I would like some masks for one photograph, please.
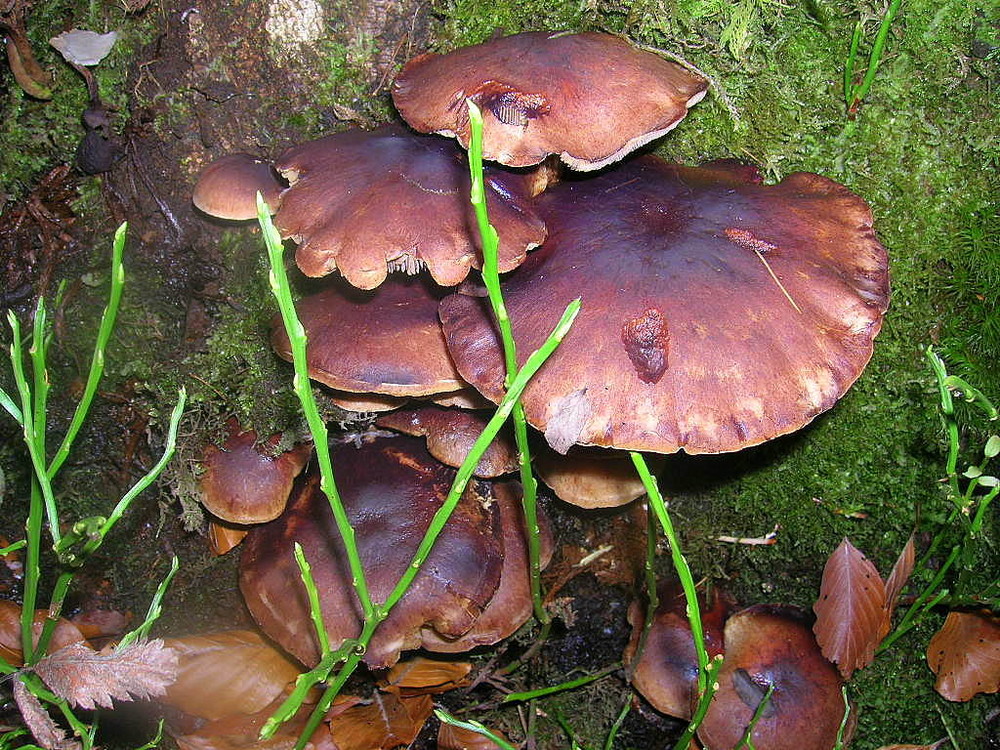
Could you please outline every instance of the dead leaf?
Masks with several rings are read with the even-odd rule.
[[[439,731],[437,741],[437,750],[500,750],[500,746],[480,733],[442,722]],[[501,733],[494,731],[497,736],[503,737]]]
[[[265,722],[279,707],[285,696],[281,696],[255,714],[237,714],[203,724],[195,731],[185,734],[174,734],[174,739],[181,750],[292,750],[296,743],[314,706],[307,702],[291,720],[281,725],[270,740],[260,740],[259,734]],[[306,750],[340,750],[334,744],[326,725],[322,723],[305,746]]]
[[[472,663],[449,661],[418,656],[397,663],[385,675],[385,686],[395,688],[406,694],[429,694],[445,692],[461,686],[466,683],[465,679],[472,669]]]
[[[82,643],[74,643],[57,650],[34,665],[33,669],[52,691],[76,707],[92,709],[98,706],[111,707],[114,699],[121,700],[141,699],[163,694],[176,677],[178,665],[177,653],[165,645],[162,640],[156,639],[99,652]]]
[[[943,626],[930,641],[927,652],[928,665],[937,676],[935,688],[940,695],[950,701],[968,701],[976,694],[997,692],[1000,687],[1000,618],[990,613],[950,612]]]
[[[0,603],[0,656],[10,664],[17,667],[23,664],[23,657],[21,639],[21,605],[3,599]],[[78,628],[67,620],[59,618],[48,648],[50,653],[72,643],[84,641],[85,637]],[[37,645],[39,635],[48,616],[48,610],[39,609],[35,612],[33,624],[33,642]]]
[[[891,626],[891,620],[899,595],[912,572],[915,565],[915,549],[913,536],[911,535],[904,547],[885,582],[886,598],[886,633]]]
[[[37,697],[30,693],[24,684],[20,679],[13,679],[13,694],[19,710],[25,723],[32,733],[38,745],[49,750],[80,750],[82,746],[79,741],[66,737],[65,731],[54,722]]]
[[[854,670],[868,665],[874,658],[874,649],[889,630],[885,616],[886,600],[885,585],[873,564],[845,538],[827,561],[823,573],[819,598],[813,606],[817,618],[813,628],[818,643],[825,657],[836,664],[843,677],[848,680]]]
[[[217,720],[233,714],[254,714],[281,695],[287,685],[298,677],[301,671],[298,666],[255,631],[235,630],[203,635],[168,639],[164,642],[179,654],[179,667],[176,680],[167,688],[165,697],[160,701],[186,713],[210,720]]]
[[[898,744],[882,746],[876,750],[937,750],[942,747],[948,740],[946,738],[929,745]]]
[[[374,692],[371,702],[354,706],[333,719],[330,724],[330,731],[334,742],[339,750],[392,750],[401,746],[407,746],[415,740],[425,722],[432,712],[432,700],[431,695],[401,696],[394,693]]]

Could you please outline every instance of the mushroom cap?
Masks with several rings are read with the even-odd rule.
[[[748,179],[744,169],[683,167],[648,155],[593,178],[563,182],[542,194],[539,204],[549,228],[549,239],[503,285],[520,360],[539,347],[571,299],[582,297],[582,308],[569,333],[521,397],[527,418],[560,453],[575,443],[656,452],[714,453],[738,450],[799,429],[833,404],[857,378],[868,361],[888,303],[887,255],[873,233],[871,214],[865,202],[842,186],[816,174],[796,173],[769,187]],[[499,403],[505,389],[502,351],[487,307],[481,299],[455,294],[442,300],[440,314],[449,349],[461,375],[489,399]]]
[[[541,480],[563,501],[586,509],[617,507],[631,502],[645,494],[645,488],[629,455],[597,448],[575,447],[564,456],[543,445],[534,455],[534,466]],[[650,468],[655,474],[663,465],[663,456],[645,457]]]
[[[285,513],[275,521],[255,528],[246,537],[240,568],[240,587],[250,612],[264,632],[306,665],[316,664],[319,654],[305,591],[293,554],[293,544],[300,543],[318,586],[322,613],[333,648],[360,633],[362,614],[352,586],[348,562],[332,514],[315,472],[300,477]],[[356,535],[356,542],[373,601],[383,603],[409,565],[432,518],[448,494],[456,472],[431,458],[418,438],[397,437],[360,445],[343,445],[332,448],[333,467],[343,503]],[[472,481],[408,591],[377,630],[363,658],[372,669],[392,666],[401,651],[425,645],[424,632],[433,631],[448,641],[468,633],[496,591],[501,577],[503,542],[499,514],[490,484]]]
[[[308,339],[307,360],[310,377],[340,391],[398,397],[414,397],[450,393],[466,386],[451,361],[437,315],[440,293],[428,280],[419,277],[394,279],[371,291],[361,291],[338,279],[332,279],[329,288],[297,302],[296,309]],[[281,320],[276,318],[272,330],[271,342],[275,351],[286,360],[291,360],[290,342]]]
[[[522,511],[520,486],[513,482],[497,482],[493,485],[493,495],[499,508],[502,529],[504,554],[500,582],[493,597],[468,632],[455,639],[447,639],[425,628],[422,646],[435,652],[452,653],[463,652],[479,646],[494,644],[516,632],[532,616],[533,606],[530,584],[530,567],[526,537],[526,526]],[[540,566],[543,570],[550,562],[553,552],[553,541],[547,518],[539,507],[538,514],[540,537]]]
[[[632,686],[658,711],[677,718],[691,719],[693,705],[697,697],[697,681],[699,666],[692,633],[686,611],[686,598],[678,581],[660,581],[657,587],[658,605],[642,652],[638,661],[634,661],[645,620],[644,608],[637,602],[630,606],[628,618],[633,627],[631,639],[625,651],[624,660],[630,669]],[[717,587],[713,587],[707,597],[700,591],[698,596],[706,650],[711,659],[723,652],[723,631],[725,622],[733,608],[733,601]]]
[[[773,691],[750,738],[757,750],[832,750],[845,710],[841,689],[842,682],[835,666],[822,656],[806,617],[796,608],[778,605],[757,605],[741,611],[729,618],[724,628],[725,659],[717,678],[719,688],[698,731],[698,736],[706,750],[721,750],[734,747],[741,739],[768,687],[773,685]]]
[[[311,454],[311,446],[303,444],[277,455],[269,455],[266,449],[262,450],[257,446],[257,432],[234,429],[221,448],[211,445],[205,449],[201,463],[204,470],[199,482],[202,503],[211,514],[231,524],[250,524],[268,522],[281,514],[291,491],[294,478],[302,471]]]
[[[243,221],[257,218],[256,195],[259,191],[273,214],[280,204],[280,194],[284,187],[271,165],[249,154],[235,152],[214,161],[203,170],[194,189],[192,201],[199,210],[214,217],[228,220]]]
[[[376,425],[410,435],[426,437],[427,448],[431,455],[446,465],[456,468],[460,467],[489,420],[484,414],[429,405],[421,407],[396,411],[376,419]],[[474,470],[474,475],[483,478],[490,478],[517,471],[519,466],[516,449],[509,433],[500,433],[487,448]]]
[[[470,176],[465,154],[448,141],[414,134],[398,126],[387,125],[370,132],[355,130],[339,133],[288,149],[276,162],[276,168],[290,182],[274,220],[282,235],[297,241],[296,262],[306,276],[324,276],[336,269],[354,286],[370,290],[383,282],[391,269],[415,273],[425,266],[438,285],[451,286],[463,281],[471,267],[481,265],[473,210],[470,203]],[[499,265],[501,272],[515,268],[524,258],[527,250],[541,243],[545,236],[544,225],[531,206],[531,197],[541,188],[533,174],[505,172],[492,168],[486,172],[485,184],[488,209],[500,236]]]
[[[427,53],[408,62],[395,80],[393,100],[403,118],[418,131],[454,136],[467,149],[470,135],[465,98],[472,99],[483,112],[483,157],[511,166],[537,165],[550,154],[559,154],[564,162],[576,170],[597,170],[674,128],[707,90],[707,82],[674,63],[638,49],[619,37],[600,33],[530,32],[498,39],[441,55]]]

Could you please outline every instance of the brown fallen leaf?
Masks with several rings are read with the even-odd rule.
[[[235,630],[203,635],[166,639],[165,643],[179,655],[179,667],[176,680],[168,688],[161,702],[203,719],[216,720],[235,714],[254,714],[281,695],[287,685],[298,677],[301,670],[289,657],[266,641],[256,631]]]
[[[928,665],[937,676],[935,688],[940,695],[950,701],[968,701],[976,694],[997,692],[1000,687],[1000,618],[988,612],[949,612],[943,627],[932,637],[927,650]]]
[[[439,729],[437,741],[437,750],[500,750],[500,746],[480,733],[445,723],[442,723]],[[498,736],[503,737],[501,733],[493,731]]]
[[[813,630],[824,656],[836,664],[843,677],[848,680],[854,670],[868,665],[874,658],[874,649],[888,631],[888,622],[885,615],[887,602],[885,585],[873,564],[845,538],[827,561],[822,577],[819,600],[812,606],[817,617]]]
[[[13,694],[22,718],[34,737],[39,746],[48,750],[79,750],[83,747],[79,741],[67,737],[65,731],[56,724],[36,696],[29,692],[23,682],[19,679],[13,679]]]
[[[353,706],[330,721],[330,732],[334,742],[339,750],[393,750],[401,746],[408,746],[414,741],[432,711],[432,700],[431,695],[403,696],[390,692],[375,691],[370,702]]]
[[[142,699],[162,694],[177,676],[178,654],[164,644],[162,640],[155,639],[99,652],[82,643],[73,643],[58,650],[38,661],[32,669],[53,692],[75,706],[91,710],[97,706],[112,707],[113,699],[122,700]]]
[[[915,550],[914,539],[911,535],[896,561],[885,583],[886,597],[885,617],[886,621],[885,628],[887,633],[891,626],[891,620],[899,595],[912,572],[915,565]]]
[[[3,599],[0,603],[0,656],[10,664],[17,666],[23,664],[21,637],[21,605]],[[84,641],[85,637],[76,626],[61,617],[57,622],[48,650],[52,652],[72,643]],[[33,619],[33,642],[37,645],[39,635],[48,616],[48,609],[37,609]]]
[[[274,736],[267,740],[261,740],[259,734],[265,723],[279,707],[285,696],[281,697],[254,714],[236,714],[204,724],[195,730],[182,735],[175,730],[171,733],[180,750],[293,750],[297,741],[314,706],[306,702],[293,718],[279,727]],[[321,724],[306,744],[306,750],[340,750],[334,743],[325,724]]]
[[[472,669],[472,664],[468,662],[460,662],[418,656],[399,662],[387,671],[383,687],[395,688],[403,694],[428,694],[445,692],[467,684],[465,679]]]
[[[898,744],[882,746],[876,750],[937,750],[942,747],[948,740],[946,738],[932,744],[926,745]]]

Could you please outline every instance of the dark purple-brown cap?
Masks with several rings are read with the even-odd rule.
[[[410,435],[425,437],[428,451],[438,460],[447,465],[456,468],[460,467],[489,421],[489,416],[481,412],[472,412],[433,405],[426,405],[417,408],[398,410],[376,419],[376,425]],[[490,478],[517,471],[519,466],[516,448],[509,432],[502,431],[487,448],[474,470],[474,475],[484,478]]]
[[[453,392],[466,386],[454,367],[446,346],[437,313],[441,292],[424,277],[406,278],[392,279],[371,292],[359,290],[339,279],[331,279],[328,289],[298,301],[296,309],[307,336],[307,360],[310,377],[334,389],[352,394],[376,394],[393,397],[418,397]],[[285,359],[291,360],[290,342],[280,319],[276,319],[272,332],[272,346]]]
[[[772,186],[760,185],[741,169],[683,167],[647,155],[594,178],[562,182],[541,195],[539,204],[550,231],[549,239],[503,285],[520,360],[539,347],[571,299],[582,297],[582,308],[566,338],[522,395],[527,420],[561,453],[575,443],[656,452],[714,453],[738,450],[799,429],[835,403],[861,373],[869,359],[888,304],[889,278],[886,252],[873,233],[871,212],[863,200],[841,185],[815,174],[797,173]],[[504,393],[504,360],[489,310],[481,299],[455,294],[444,299],[439,310],[449,349],[462,377],[497,403]]]
[[[442,55],[427,53],[408,62],[395,81],[392,99],[403,118],[418,131],[454,136],[467,148],[470,134],[466,99],[470,99],[483,111],[483,157],[511,166],[526,166],[540,163],[550,154],[558,154],[567,165],[578,170],[597,170],[674,128],[707,90],[707,82],[674,63],[638,49],[619,37],[601,33],[531,32],[497,39]]]
[[[357,288],[370,289],[382,284],[390,270],[414,274],[425,267],[437,283],[450,287],[461,282],[472,268],[482,265],[471,203],[469,170],[464,152],[443,139],[417,135],[398,126],[386,126],[368,132],[353,129],[288,149],[276,162],[276,168],[290,182],[274,220],[282,235],[297,241],[296,262],[306,276],[323,276],[337,270]],[[545,228],[532,207],[532,196],[540,187],[535,175],[489,169],[485,179],[487,205],[500,237],[499,264],[501,272],[515,268],[524,258],[527,251],[545,239]]]
[[[725,623],[725,659],[716,680],[719,688],[698,731],[698,736],[706,750],[727,750],[739,743],[768,690],[772,691],[750,736],[753,746],[762,750],[832,750],[836,744],[838,732],[845,713],[841,679],[836,667],[822,656],[807,619],[800,610],[782,605],[756,605],[732,615]]]
[[[270,164],[249,154],[234,153],[213,161],[201,174],[193,192],[192,201],[199,210],[217,218],[239,221],[255,219],[257,215],[256,194],[260,191],[272,214],[280,204],[280,193],[284,187]]]
[[[319,487],[319,477],[314,473],[299,478],[285,514],[274,521],[254,528],[246,537],[240,569],[240,587],[249,609],[264,632],[306,665],[316,664],[319,653],[306,594],[293,554],[294,543],[300,543],[317,585],[323,617],[333,647],[360,634],[362,615],[353,587],[347,558],[327,499]],[[456,472],[432,459],[416,437],[396,437],[360,445],[340,445],[331,452],[340,495],[355,533],[359,553],[373,601],[384,602],[413,559],[419,543],[451,487]],[[371,668],[391,667],[401,651],[425,645],[424,632],[452,641],[468,632],[494,595],[500,582],[504,546],[499,513],[490,484],[472,481],[409,589],[376,632],[363,658]]]

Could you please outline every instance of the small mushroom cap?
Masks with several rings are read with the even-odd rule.
[[[657,587],[658,606],[643,650],[637,662],[635,656],[644,626],[645,614],[641,605],[635,601],[629,608],[628,619],[633,628],[631,638],[624,654],[624,660],[630,670],[632,686],[657,710],[674,717],[686,719],[691,718],[693,704],[697,695],[698,661],[689,621],[686,612],[686,599],[682,588],[677,581],[661,581]],[[706,597],[701,591],[698,595],[706,650],[711,659],[723,652],[723,630],[725,621],[733,609],[733,601],[717,587],[713,587]]]
[[[274,522],[256,527],[246,536],[240,568],[240,587],[249,610],[264,632],[306,665],[314,665],[320,656],[304,587],[293,554],[294,543],[300,543],[320,592],[320,605],[333,649],[360,633],[362,613],[351,583],[348,561],[326,497],[319,488],[319,476],[313,472],[299,479],[286,512]],[[373,601],[383,603],[408,567],[419,543],[451,487],[456,472],[432,459],[417,438],[395,437],[355,446],[345,444],[332,449],[334,471],[343,504],[355,532],[359,553]],[[424,645],[424,633],[433,631],[446,640],[455,640],[471,630],[500,584],[504,541],[492,486],[483,482],[472,482],[409,589],[375,633],[363,660],[372,668],[389,667],[398,660],[400,651]]]
[[[547,242],[504,282],[505,299],[521,361],[541,344],[571,299],[582,298],[582,309],[562,343],[521,397],[527,418],[560,453],[577,444],[656,452],[716,453],[737,450],[796,430],[833,405],[857,378],[868,361],[888,303],[888,264],[885,250],[875,237],[868,205],[847,189],[819,175],[798,173],[773,186],[758,185],[738,169],[682,167],[648,155],[593,178],[563,182],[542,194],[539,204],[551,233]],[[488,308],[482,299],[456,294],[442,300],[440,314],[450,352],[462,376],[496,404],[504,393],[504,359]]]
[[[833,750],[845,710],[841,689],[842,682],[836,668],[822,656],[807,619],[798,609],[780,605],[756,605],[731,616],[724,627],[725,659],[717,678],[719,687],[697,734],[706,750],[728,750],[740,741],[769,686],[773,686],[773,691],[751,735],[752,745],[760,750]]]
[[[376,420],[376,425],[410,435],[426,437],[428,451],[438,460],[447,465],[456,468],[460,467],[490,419],[483,414],[429,405],[413,409],[399,410],[383,416]],[[517,471],[519,466],[516,449],[509,434],[501,432],[488,447],[474,470],[474,476],[490,478]]]
[[[631,502],[645,494],[645,488],[629,455],[597,448],[574,447],[565,456],[545,446],[540,446],[534,456],[534,465],[539,477],[563,501],[586,509],[617,507]],[[663,456],[647,456],[645,461],[655,474],[663,464]]]
[[[451,361],[437,315],[440,293],[425,278],[403,278],[392,280],[369,292],[356,289],[339,279],[332,279],[328,289],[297,302],[297,313],[308,337],[307,356],[310,377],[340,391],[396,397],[418,397],[452,392],[466,386]],[[290,342],[280,319],[275,319],[271,339],[274,350],[285,359],[291,360]]]
[[[572,33],[530,32],[498,39],[443,55],[424,54],[407,63],[395,81],[392,99],[403,118],[417,130],[453,136],[467,149],[470,135],[466,98],[472,99],[483,112],[484,157],[511,166],[537,165],[550,154],[559,154],[564,162],[576,170],[597,170],[674,128],[706,91],[707,82],[674,63],[638,49],[619,37],[594,32]]]
[[[438,284],[449,286],[463,281],[471,267],[481,267],[473,209],[470,203],[470,176],[465,154],[449,142],[412,133],[397,126],[385,126],[371,132],[354,130],[333,135],[289,149],[276,161],[277,170],[290,181],[274,221],[280,232],[299,243],[295,261],[306,276],[323,276],[337,269],[356,288],[371,289],[382,283],[391,269],[413,274],[425,267]],[[538,189],[537,178],[531,173],[512,173],[490,168],[486,174],[485,184],[488,209],[500,236],[499,270],[508,271],[522,262],[527,251],[545,238],[545,227],[531,205],[531,197]]]
[[[257,218],[256,195],[259,191],[273,214],[277,210],[283,186],[271,165],[249,154],[237,153],[225,156],[212,162],[201,174],[194,190],[192,198],[194,205],[205,214],[226,220],[243,221]]]
[[[281,514],[291,491],[294,478],[302,471],[311,453],[311,446],[302,444],[288,451],[270,456],[266,448],[257,446],[257,432],[235,430],[220,448],[208,445],[202,459],[203,473],[199,482],[202,503],[211,514],[231,524],[250,524],[268,522]]]

